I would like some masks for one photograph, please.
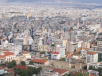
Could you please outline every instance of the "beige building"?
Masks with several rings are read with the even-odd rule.
[[[56,68],[65,69],[69,69],[69,67],[70,67],[68,62],[64,61],[55,61],[55,59],[52,63],[55,67]]]
[[[56,39],[58,40],[55,40],[55,45],[62,45],[63,43],[64,42],[60,39]]]
[[[66,52],[74,52],[78,46],[77,43],[72,42],[68,41],[66,47]]]
[[[63,39],[63,44],[61,45],[65,46],[65,50],[66,49],[67,39]]]
[[[47,49],[48,45],[39,45],[38,48],[39,51],[47,51]]]
[[[12,60],[15,60],[17,64],[20,64],[21,61],[26,61],[28,59],[24,56],[18,56],[20,57],[16,57]]]
[[[31,58],[31,56],[29,52],[25,51],[21,54],[27,58]]]
[[[88,42],[82,42],[82,48],[90,48],[90,43]]]

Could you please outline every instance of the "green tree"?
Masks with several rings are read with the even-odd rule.
[[[9,62],[7,66],[8,68],[12,68],[13,67],[12,62]]]
[[[21,69],[14,68],[14,70],[16,74],[20,74],[21,70]]]
[[[28,73],[28,71],[26,70],[21,70],[20,76],[29,76]]]
[[[82,68],[85,70],[87,70],[87,65]]]
[[[15,71],[14,76],[17,76]]]
[[[73,76],[73,73],[69,73],[68,76]]]
[[[10,62],[5,62],[5,65],[9,68],[14,68],[12,67],[16,66],[16,62],[17,61],[13,60]]]
[[[68,74],[64,74],[66,75],[62,75],[64,76],[68,76]]]
[[[26,65],[25,61],[21,61],[21,63],[20,61],[21,65],[26,66]]]
[[[45,51],[41,51],[40,54],[45,54]]]
[[[28,67],[27,70],[22,70],[14,68],[16,69],[14,69],[16,74],[20,75],[21,76],[32,76],[34,74],[38,75],[42,69],[42,67],[37,68],[33,67]]]
[[[19,31],[19,29],[16,30]]]
[[[28,63],[31,65],[33,65],[34,61],[32,60]]]
[[[0,64],[1,65],[6,66],[6,64],[2,63],[4,64]]]
[[[60,61],[66,61],[66,58],[61,58]]]
[[[55,46],[55,44],[50,45],[53,46]]]
[[[95,67],[91,66],[89,66],[89,70],[95,70]]]
[[[86,73],[79,73],[74,76],[88,76],[88,74]]]
[[[15,60],[12,60],[12,65],[15,66],[17,65]]]
[[[100,62],[101,61],[101,57],[98,53],[98,62]]]
[[[38,69],[39,73],[42,69],[42,67],[39,67]]]

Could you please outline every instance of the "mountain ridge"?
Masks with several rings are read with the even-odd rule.
[[[20,2],[52,2],[55,1],[56,2],[56,1],[61,1],[61,2],[71,2],[71,1],[74,2],[75,1],[75,2],[82,2],[82,3],[98,3],[98,4],[102,4],[102,0],[6,0],[7,2],[17,2],[17,1],[20,1]],[[3,1],[3,0],[0,0],[0,1]],[[5,1],[5,0],[4,1]]]

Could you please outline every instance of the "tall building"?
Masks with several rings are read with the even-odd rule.
[[[81,44],[82,48],[90,48],[90,43],[88,42],[82,42]]]
[[[44,35],[44,45],[47,45],[47,37],[48,36]]]
[[[62,45],[63,43],[64,42],[60,39],[56,39],[58,40],[55,40],[55,45]]]
[[[97,51],[102,51],[102,33],[101,31],[98,35],[97,40]]]
[[[78,18],[77,29],[79,29],[80,25],[79,20]]]
[[[92,51],[88,51],[86,57],[86,61],[87,65],[89,63],[97,63],[98,61],[98,53]]]
[[[39,43],[38,41],[38,46],[44,45],[43,44],[43,38],[41,37],[38,39]]]
[[[78,47],[77,43],[75,43],[68,41],[66,47],[66,52],[75,52],[77,47]]]
[[[31,50],[34,51],[38,51],[38,41],[39,43],[38,39],[35,39],[32,44],[31,46]]]
[[[63,39],[63,47],[64,45],[66,50],[67,39]]]

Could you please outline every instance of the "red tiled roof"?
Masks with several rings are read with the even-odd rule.
[[[5,52],[5,56],[14,55],[12,52]]]
[[[0,67],[2,68],[6,68],[6,66],[1,65]]]
[[[0,58],[5,58],[6,56],[15,55],[11,52],[4,52],[4,55],[0,55]]]
[[[25,51],[21,54],[29,54],[29,52]]]
[[[102,64],[101,62],[100,64]]]
[[[59,73],[60,74],[62,74],[68,71],[69,70],[61,69],[54,68],[53,71],[55,71]]]
[[[15,68],[20,69],[27,69],[27,66],[26,66],[19,65],[15,66]]]
[[[94,43],[92,44],[96,44],[98,43]]]
[[[49,52],[51,51],[46,51]]]
[[[51,54],[60,54],[58,52],[54,52]]]
[[[95,76],[93,75],[87,75],[90,76]]]
[[[5,58],[5,56],[1,55],[0,54],[0,59]]]
[[[5,70],[8,72],[14,72],[14,70],[10,69]]]
[[[39,63],[45,63],[47,61],[45,60],[37,59],[33,59],[34,62]]]
[[[96,54],[96,52],[90,51],[88,51],[87,54]]]
[[[0,70],[3,70],[5,68],[0,68]]]
[[[35,58],[35,56],[30,57],[33,58]]]
[[[74,55],[70,55],[66,58],[70,58]]]

